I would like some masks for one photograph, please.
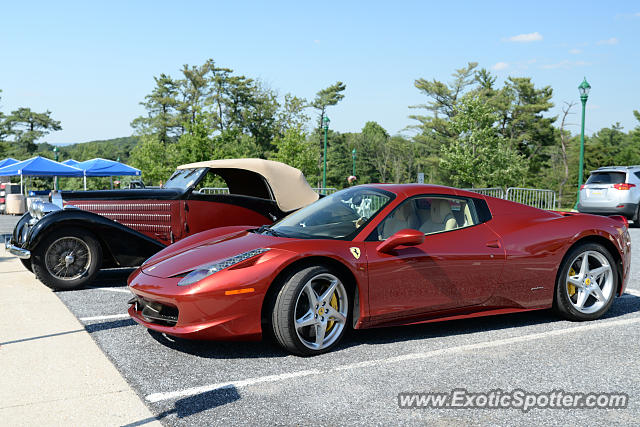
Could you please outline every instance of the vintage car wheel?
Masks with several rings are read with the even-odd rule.
[[[607,249],[598,243],[586,243],[578,246],[569,251],[561,268],[556,289],[555,308],[562,316],[570,320],[592,320],[601,317],[609,308],[613,302],[618,283],[617,265]]]
[[[101,265],[102,251],[99,243],[92,233],[78,228],[66,228],[52,232],[35,248],[32,266],[37,278],[47,286],[55,290],[69,290],[78,288],[83,286],[94,278]]]
[[[31,272],[33,271],[32,268],[32,264],[31,259],[20,259],[21,262],[25,268]]]
[[[272,326],[274,335],[281,346],[292,353],[305,356],[320,354],[331,350],[344,335],[348,327],[350,307],[349,295],[343,282],[336,273],[323,266],[316,266],[303,269],[289,278],[284,284],[276,298],[272,314]]]

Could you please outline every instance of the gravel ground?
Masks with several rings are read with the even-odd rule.
[[[129,297],[125,284],[128,271],[109,271],[101,273],[93,288],[78,291],[58,292],[58,296],[84,324],[98,344],[160,420],[167,425],[314,424],[369,424],[570,425],[636,425],[640,416],[640,354],[640,272],[634,267],[640,264],[640,251],[635,249],[633,256],[629,293],[617,299],[605,318],[594,322],[576,323],[560,320],[550,311],[542,311],[416,326],[356,331],[332,353],[312,358],[302,358],[288,355],[271,343],[220,343],[171,340],[137,325],[124,315]],[[568,392],[624,392],[630,396],[628,409],[534,409],[526,413],[516,409],[399,409],[398,392],[448,392],[457,388],[465,388],[473,392],[520,389],[538,393],[561,389]],[[640,243],[640,229],[631,229],[632,240]]]

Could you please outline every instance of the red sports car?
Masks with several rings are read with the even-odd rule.
[[[180,337],[204,339],[257,339],[269,331],[284,348],[295,354],[312,355],[331,350],[349,328],[365,328],[436,321],[551,308],[570,320],[598,319],[610,308],[615,296],[623,294],[629,273],[630,241],[625,218],[551,212],[458,189],[428,185],[359,185],[337,192],[285,217],[273,226],[220,228],[196,234],[168,247],[148,259],[129,279],[130,290],[134,293],[129,313],[137,322],[153,330]]]

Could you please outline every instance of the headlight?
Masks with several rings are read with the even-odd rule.
[[[178,282],[178,286],[187,286],[195,283],[217,272],[227,268],[270,250],[269,248],[259,248],[226,259],[215,263],[202,265],[188,274]]]
[[[29,208],[29,212],[31,216],[37,220],[41,219],[45,215],[50,212],[62,209],[58,206],[51,203],[46,203],[41,200],[35,199],[31,204]]]
[[[41,214],[42,210],[41,204],[42,206],[43,202],[38,199],[34,199],[30,205],[29,210],[30,215],[34,218],[38,218],[39,220],[39,214]]]

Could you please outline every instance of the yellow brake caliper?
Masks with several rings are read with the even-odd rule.
[[[572,297],[576,292],[576,287],[572,284],[569,282],[567,282],[567,286],[569,297]],[[572,267],[569,271],[569,275],[573,277],[576,273],[574,269]]]
[[[337,299],[335,292],[332,296],[330,301],[330,305],[333,309],[337,311],[338,310],[338,306]],[[329,332],[332,328],[335,323],[335,321],[334,320],[330,320],[327,325],[327,326],[326,332]]]

